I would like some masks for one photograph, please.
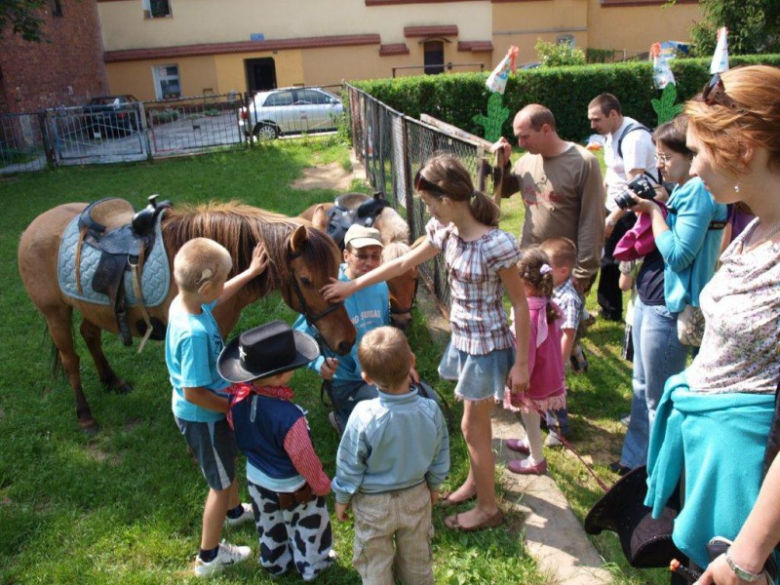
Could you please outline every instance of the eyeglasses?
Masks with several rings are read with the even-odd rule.
[[[422,168],[416,174],[414,180],[414,186],[415,190],[419,191],[434,192],[438,193],[442,195],[449,196],[447,192],[435,184],[427,180],[426,178],[422,176]]]
[[[663,164],[668,164],[672,157],[672,155],[668,155],[664,153],[660,152],[655,152],[655,158],[656,162],[659,162]]]
[[[715,73],[705,87],[702,93],[702,100],[709,106],[716,104],[727,107],[736,113],[744,115],[752,113],[727,95],[724,85],[719,73]]]

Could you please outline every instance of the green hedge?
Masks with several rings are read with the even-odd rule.
[[[518,72],[510,76],[504,96],[504,104],[510,109],[510,115],[503,128],[503,135],[512,140],[512,120],[516,112],[529,103],[540,103],[550,108],[555,115],[560,136],[570,140],[583,141],[592,133],[587,118],[587,105],[593,97],[604,92],[613,93],[620,99],[624,113],[654,127],[658,119],[649,100],[659,97],[661,92],[655,89],[652,80],[652,64],[648,62],[628,62],[613,64],[598,64],[572,67],[544,68]],[[480,136],[484,130],[472,121],[475,114],[486,112],[489,93],[485,85],[487,73],[461,73],[431,76],[421,76],[392,79],[360,81],[352,84],[393,108],[414,118],[425,113]],[[709,59],[682,59],[671,62],[677,83],[678,101],[689,99],[699,92],[709,78]],[[780,55],[732,56],[729,65],[763,64],[780,66]]]

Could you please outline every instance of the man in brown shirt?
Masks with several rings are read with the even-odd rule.
[[[604,194],[601,170],[595,156],[580,145],[562,140],[557,134],[555,119],[550,109],[538,104],[532,104],[523,108],[515,117],[513,127],[519,146],[528,151],[517,162],[511,172],[504,173],[503,194],[507,196],[520,191],[526,208],[520,248],[540,244],[549,238],[558,237],[569,238],[577,244],[577,260],[573,273],[575,285],[581,294],[587,291],[599,269],[604,237]],[[503,137],[493,145],[493,151],[504,147],[507,162],[511,153],[511,144]]]

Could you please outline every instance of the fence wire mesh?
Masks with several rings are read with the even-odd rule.
[[[408,117],[353,86],[347,84],[346,89],[349,99],[349,114],[353,145],[356,155],[365,166],[367,178],[375,189],[383,191],[396,210],[406,217],[413,241],[425,233],[425,226],[430,217],[422,201],[413,196],[412,178],[422,165],[435,154],[448,153],[455,155],[469,171],[476,186],[483,153],[480,145],[448,134],[434,127]],[[434,293],[446,308],[451,304],[446,269],[439,256],[421,265],[420,271]]]

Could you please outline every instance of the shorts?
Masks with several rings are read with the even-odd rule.
[[[236,464],[237,448],[234,434],[225,419],[213,422],[198,422],[183,420],[173,416],[181,433],[185,438],[192,454],[198,462],[209,487],[215,491],[221,491],[229,488],[236,476]]]
[[[514,364],[515,356],[515,350],[511,347],[505,349],[495,350],[485,355],[471,355],[453,347],[450,341],[438,368],[438,373],[443,379],[457,381],[455,389],[455,395],[457,399],[477,401],[492,398],[499,400],[503,400],[505,386],[509,372]]]

